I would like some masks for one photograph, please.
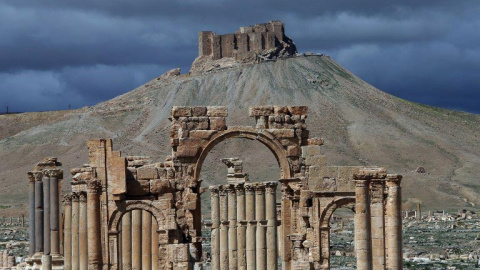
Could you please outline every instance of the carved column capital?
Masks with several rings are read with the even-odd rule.
[[[238,183],[240,184],[235,184],[234,188],[235,188],[237,196],[238,195],[244,195],[245,193],[245,188],[243,183]]]
[[[80,192],[79,193],[79,202],[86,203],[87,201],[87,193],[83,191],[82,191]]]
[[[44,170],[43,173],[45,176],[52,177],[59,179],[63,178],[63,170],[57,169],[46,169],[48,170]]]
[[[30,182],[41,181],[42,176],[42,172],[40,171],[32,171],[27,173],[28,177],[28,178]]]
[[[61,201],[63,201],[65,205],[71,205],[72,201],[72,196],[71,194],[67,194],[63,196],[63,200]]]
[[[211,193],[211,197],[218,197],[219,195],[219,186],[210,186],[209,189]]]
[[[100,193],[101,191],[102,186],[99,180],[89,180],[91,181],[87,181],[87,192],[90,193]]]
[[[227,196],[227,188],[226,190],[225,186],[221,185],[223,186],[219,186],[219,195],[222,196]]]
[[[390,187],[400,186],[401,181],[402,179],[402,175],[394,174],[388,174],[387,177],[387,186]]]
[[[75,192],[71,194],[71,201],[74,202],[79,202],[79,194],[76,192]]]
[[[271,181],[273,182],[266,182],[265,184],[265,188],[267,193],[272,194],[276,192],[276,189],[278,184],[279,183]]]
[[[264,183],[256,183],[256,185],[254,187],[256,194],[261,195],[265,193],[265,187]]]
[[[254,184],[250,183],[245,183],[244,187],[245,189],[245,193],[250,194],[254,194],[255,190]]]

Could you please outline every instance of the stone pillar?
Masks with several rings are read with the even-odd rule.
[[[101,242],[100,219],[100,204],[99,197],[101,190],[101,185],[100,181],[96,180],[92,180],[87,183],[87,193],[88,191],[87,200],[87,221],[88,249],[88,270],[100,270],[102,267],[102,251]]]
[[[356,185],[355,192],[356,196],[355,227],[355,245],[357,261],[357,269],[362,270],[372,270],[372,263],[371,240],[370,206],[369,197],[369,188],[370,180],[355,180]]]
[[[36,240],[35,233],[35,183],[36,179],[40,177],[40,173],[38,172],[30,172],[28,173],[29,179],[29,191],[28,195],[29,199],[29,257],[33,256],[35,252],[35,238]],[[23,214],[22,217],[22,227],[24,227],[24,223]]]
[[[237,261],[238,261],[237,265],[239,270],[246,270],[247,265],[246,262],[246,228],[247,223],[245,221],[246,217],[245,210],[245,192],[243,184],[237,184],[235,187],[236,191],[237,201],[237,212],[236,210],[237,218]]]
[[[87,225],[88,227],[87,220],[87,196],[86,192],[80,192],[79,195],[79,259],[80,257],[79,266],[79,270],[88,270],[88,244]]]
[[[50,179],[46,173],[48,172],[44,172],[44,175],[42,179],[43,185],[43,203],[44,225],[44,233],[43,231],[44,237],[44,255],[50,255],[51,253],[50,224]]]
[[[386,236],[387,256],[387,269],[403,269],[402,252],[402,231],[401,208],[401,189],[400,184],[402,177],[399,175],[389,175],[387,177],[387,188],[388,186],[386,204],[386,219],[387,219],[385,231]]]
[[[65,195],[64,198],[64,211],[65,215],[64,230],[64,266],[65,270],[71,270],[72,268],[72,199],[71,195]]]
[[[41,181],[41,177],[37,177],[35,183],[35,219],[34,223],[35,227],[35,252],[44,252],[44,224],[43,201],[43,182]]]
[[[42,255],[41,263],[42,263],[41,269],[44,270],[51,270],[52,268],[52,256],[50,255]]]
[[[212,222],[211,237],[211,253],[212,269],[220,269],[220,237],[219,233],[220,223],[220,214],[219,193],[219,189],[216,185],[209,188],[211,193],[211,218]]]
[[[16,262],[15,261],[15,256],[12,255],[8,256],[8,258],[7,267],[11,269],[14,267]]]
[[[2,260],[3,264],[2,266],[3,268],[7,268],[8,266],[8,251],[6,250],[4,250],[2,256],[3,257]]]
[[[127,270],[131,270],[132,268],[132,216],[131,212],[126,212],[123,216],[121,220],[122,226],[122,235],[121,233],[122,241],[122,261],[123,269]]]
[[[237,244],[237,199],[235,191],[234,185],[227,185],[228,201],[228,219],[229,223],[228,238],[229,262],[229,269],[235,270],[238,269]]]
[[[254,185],[250,183],[247,183],[244,185],[245,189],[245,210],[246,220],[248,224],[246,228],[246,254],[247,270],[256,270],[256,232],[255,209],[256,208],[255,201],[255,190]]]
[[[142,210],[133,210],[132,213],[132,269],[135,270],[141,270],[142,268],[142,259],[141,250],[142,244],[141,246],[142,238],[142,225],[141,227],[142,219]]]
[[[80,257],[79,256],[79,197],[78,193],[73,193],[72,196],[72,206],[71,227],[71,231],[72,235],[71,240],[72,244],[71,249],[71,264],[72,270],[78,270],[79,268]]]
[[[151,269],[154,270],[158,270],[159,268],[159,236],[157,230],[158,232],[158,224],[155,217],[152,216],[151,235],[152,233],[151,242],[151,248],[152,254],[151,261],[152,265]]]
[[[151,270],[151,232],[152,216],[149,212],[143,211],[142,214],[142,269],[145,270]]]
[[[229,270],[228,245],[228,211],[227,191],[222,185],[219,191],[220,215],[220,270]]]
[[[265,211],[265,187],[263,183],[258,183],[255,187],[255,217],[257,222],[256,235],[256,270],[266,270],[266,223],[265,216],[266,218]]]
[[[51,250],[51,255],[60,255],[60,236],[59,232],[60,228],[60,220],[59,197],[59,182],[60,170],[49,170],[50,194],[50,228]]]
[[[265,202],[266,206],[265,217],[267,221],[266,244],[267,261],[267,265],[266,269],[277,269],[277,259],[278,255],[277,250],[278,243],[277,236],[277,223],[276,200],[276,192],[277,182],[266,182]]]
[[[384,203],[384,180],[372,180],[371,185],[371,195],[372,193],[371,202],[371,226],[372,248],[372,265],[373,269],[385,269],[385,236]]]

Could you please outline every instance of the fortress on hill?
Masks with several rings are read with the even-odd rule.
[[[199,32],[199,57],[211,57],[211,60],[217,60],[223,58],[232,58],[238,61],[247,62],[253,60],[257,60],[258,56],[262,58],[271,59],[278,57],[294,55],[297,53],[295,45],[292,40],[285,35],[284,30],[284,24],[280,21],[271,21],[267,23],[256,24],[253,26],[242,27],[233,34],[218,35],[211,31],[203,31]]]

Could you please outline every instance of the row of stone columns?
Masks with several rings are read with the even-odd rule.
[[[29,255],[32,256],[36,253],[47,255],[60,255],[60,240],[59,221],[60,211],[59,198],[60,194],[59,191],[60,179],[59,178],[62,174],[61,170],[53,169],[52,170],[34,171],[28,173],[30,182],[29,189],[29,218],[30,222],[29,233],[29,246],[30,250]]]
[[[64,265],[66,270],[82,270],[101,269],[103,264],[102,259],[100,236],[100,205],[99,198],[101,190],[101,186],[98,180],[91,180],[86,183],[86,190],[74,192],[71,194],[64,196],[65,213],[64,230],[64,255],[65,261]]]
[[[263,183],[243,183],[215,186],[210,187],[211,197],[212,224],[211,228],[212,256],[212,269],[245,269],[249,270],[260,269],[277,269],[277,228],[276,205],[276,182],[265,182]]]
[[[355,221],[355,244],[357,260],[357,269],[402,269],[402,245],[401,232],[402,228],[401,217],[401,191],[400,184],[401,176],[397,175],[387,175],[386,179],[355,179],[356,186],[355,191],[356,198]],[[386,190],[386,199],[384,202],[384,196]]]
[[[121,256],[120,254],[122,269],[127,270],[133,269],[138,270],[143,269],[147,270],[159,268],[158,262],[159,258],[158,251],[158,226],[156,220],[149,212],[141,210],[133,210],[130,212],[125,213],[121,220],[120,248]]]
[[[0,268],[3,269],[7,270],[9,269],[13,269],[16,263],[15,258],[15,256],[7,250],[2,250],[4,251],[0,251]]]

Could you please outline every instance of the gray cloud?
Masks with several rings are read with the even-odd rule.
[[[240,26],[277,19],[285,21],[287,34],[294,39],[300,51],[310,51],[329,54],[341,64],[380,89],[410,100],[445,107],[480,113],[478,89],[480,85],[478,75],[480,68],[480,37],[477,33],[480,26],[480,3],[476,0],[453,1],[447,0],[412,0],[389,2],[376,0],[298,1],[294,4],[285,0],[252,1],[201,0],[169,1],[126,0],[106,1],[43,0],[39,1],[17,0],[3,0],[0,4],[0,93],[0,113],[6,105],[24,111],[58,109],[91,105],[128,91],[171,68],[180,67],[186,72],[197,53],[197,31],[212,30],[218,33],[231,33]]]

